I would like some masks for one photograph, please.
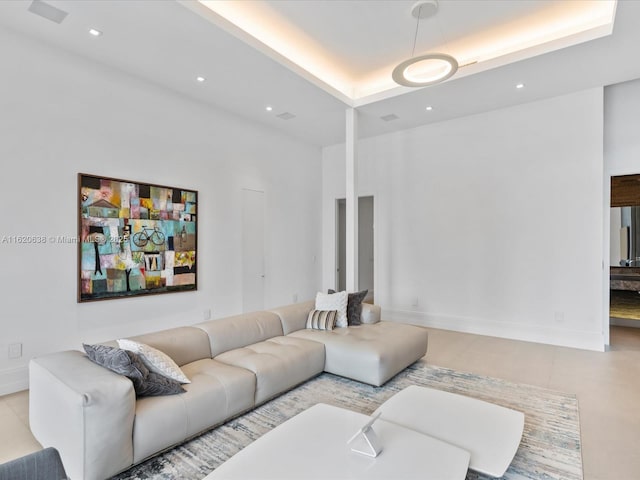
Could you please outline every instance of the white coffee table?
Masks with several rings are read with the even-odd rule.
[[[416,479],[461,480],[465,478],[468,469],[469,453],[462,449],[387,421],[378,420],[373,426],[383,448],[380,454],[375,458],[352,452],[347,440],[372,417],[348,410],[324,404],[317,404],[270,431],[232,457],[207,476],[204,480],[223,479],[253,480],[264,479],[321,479],[325,480],[352,479]]]
[[[513,460],[520,443],[524,427],[524,413],[469,397],[424,387],[409,386],[386,401],[373,414],[381,413],[381,418],[458,446],[470,452],[470,469],[495,477],[502,477]]]

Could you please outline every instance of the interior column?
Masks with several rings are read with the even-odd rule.
[[[346,222],[346,289],[350,292],[355,292],[358,288],[358,199],[357,176],[357,121],[358,113],[355,108],[350,108],[346,110]]]

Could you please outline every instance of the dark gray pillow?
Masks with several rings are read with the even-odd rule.
[[[147,367],[140,361],[133,360],[128,351],[118,348],[102,345],[91,345],[83,344],[83,347],[89,358],[94,362],[116,373],[126,376],[131,379],[144,379],[149,373]]]
[[[368,289],[362,291],[348,294],[347,313],[347,320],[349,326],[356,325],[361,325],[362,303],[368,292]],[[330,294],[337,293],[333,290],[329,288],[328,293]]]
[[[151,371],[145,379],[139,380],[137,379],[133,380],[134,386],[137,396],[153,396],[170,395],[184,393],[185,391],[181,384],[177,381]]]
[[[180,383],[174,380],[156,373],[150,372],[136,353],[118,348],[102,345],[92,345],[82,344],[89,358],[96,363],[117,373],[125,376],[132,380],[134,387],[137,396],[153,396],[177,394],[185,392]]]

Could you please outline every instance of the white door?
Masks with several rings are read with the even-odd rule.
[[[242,230],[242,265],[243,297],[243,312],[264,310],[264,305],[265,261],[264,232],[265,223],[264,218],[264,192],[247,189],[243,189]]]

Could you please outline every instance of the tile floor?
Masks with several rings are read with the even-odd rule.
[[[514,382],[531,384],[555,390],[578,394],[583,448],[584,480],[630,480],[640,478],[640,329],[612,326],[610,351],[603,353],[586,351],[431,329],[427,361],[440,366],[501,378]],[[28,392],[21,392],[0,398],[0,463],[39,449],[40,445],[31,435],[28,426]]]

